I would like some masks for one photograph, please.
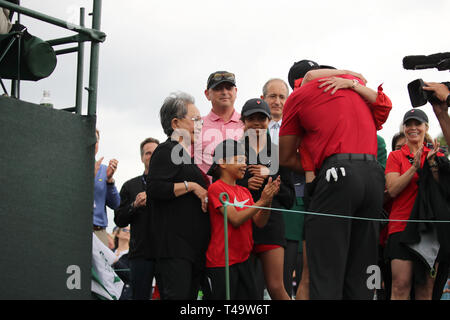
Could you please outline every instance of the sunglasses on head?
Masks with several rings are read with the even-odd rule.
[[[235,81],[235,75],[232,73],[216,73],[211,77],[210,82],[213,81],[218,82],[216,81],[226,80],[231,81]]]

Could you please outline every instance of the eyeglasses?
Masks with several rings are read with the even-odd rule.
[[[193,117],[191,118],[187,118],[185,119],[189,119],[193,121],[195,125],[203,125],[203,119],[200,117]]]
[[[268,99],[274,100],[278,98],[281,100],[285,100],[286,98],[287,97],[283,95],[271,94],[267,96],[267,100]]]

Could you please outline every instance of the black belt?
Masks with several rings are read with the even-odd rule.
[[[325,159],[325,161],[342,160],[351,160],[370,161],[376,161],[376,156],[375,156],[371,154],[358,154],[348,153],[344,153],[342,154],[335,154]]]
[[[93,225],[93,230],[95,231],[99,231],[107,228],[104,227]]]

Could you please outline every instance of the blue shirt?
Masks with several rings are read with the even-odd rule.
[[[94,225],[106,228],[108,224],[108,220],[107,216],[106,207],[107,206],[112,209],[118,208],[120,204],[120,196],[115,185],[109,185],[106,183],[107,179],[106,172],[107,166],[102,164],[99,169],[95,178],[94,185],[94,196],[93,219],[93,223]]]

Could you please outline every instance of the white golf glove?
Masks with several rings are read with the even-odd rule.
[[[338,181],[338,171],[336,170],[340,170],[343,177],[347,176],[346,175],[345,170],[346,169],[342,167],[338,168],[332,167],[328,169],[326,173],[326,178],[327,182],[330,182],[331,175],[336,183],[337,179]]]

